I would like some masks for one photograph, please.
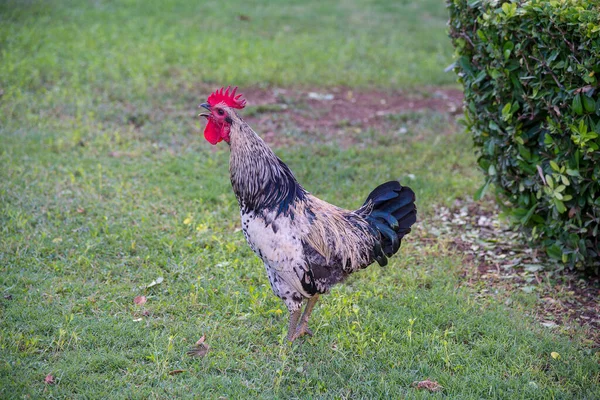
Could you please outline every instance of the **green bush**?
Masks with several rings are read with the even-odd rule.
[[[541,241],[549,256],[572,266],[597,273],[600,262],[599,228],[600,222],[600,84],[600,5],[597,0],[572,0],[486,1],[448,0],[450,33],[457,57],[455,68],[465,92],[465,121],[473,137],[479,158],[478,162],[488,179],[476,195],[481,197],[492,182],[511,206],[506,209],[513,220],[532,234],[533,239]]]

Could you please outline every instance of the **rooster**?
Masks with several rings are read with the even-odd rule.
[[[381,266],[386,266],[388,258],[398,251],[403,237],[409,232],[416,219],[415,193],[409,188],[401,186],[396,180],[384,183],[371,192],[362,206],[354,211],[342,209],[313,196],[299,184],[292,172],[238,114],[235,110],[245,108],[246,100],[229,87],[214,91],[201,106],[208,111],[199,115],[206,118],[205,139],[213,145],[225,140],[230,147],[230,180],[240,208],[242,231],[250,247],[264,263],[272,290],[285,304],[290,314],[287,339],[291,342],[304,335],[313,336],[307,322],[320,294],[326,293],[336,284],[342,282],[352,273],[362,269],[376,261]],[[303,314],[300,310],[306,300]]]

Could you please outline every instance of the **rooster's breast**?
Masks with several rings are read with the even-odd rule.
[[[275,212],[267,213],[258,213],[250,212],[241,215],[242,225],[242,229],[248,243],[254,252],[268,265],[277,270],[292,270],[294,265],[296,265],[303,260],[303,250],[301,240],[301,233],[292,219],[286,217],[281,215],[277,216]]]
[[[290,309],[294,309],[302,298],[311,297],[311,293],[308,293],[305,287],[308,270],[301,238],[302,231],[296,219],[292,219],[274,212],[265,214],[249,212],[241,215],[243,232],[250,247],[263,261],[267,270],[269,280],[275,293],[284,300]]]

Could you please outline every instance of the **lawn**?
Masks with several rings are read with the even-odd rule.
[[[456,78],[442,71],[452,60],[443,1],[234,1],[224,2],[144,1],[2,1],[0,8],[0,398],[357,398],[600,398],[599,351],[578,332],[546,328],[532,317],[537,293],[510,293],[507,301],[483,295],[465,282],[465,271],[471,267],[463,255],[452,250],[453,234],[424,242],[422,233],[434,226],[437,210],[473,194],[481,183],[469,137],[446,108],[414,107],[409,104],[443,104]],[[377,183],[396,178],[415,189],[421,222],[386,268],[371,266],[321,298],[312,317],[313,337],[286,344],[287,311],[271,291],[262,264],[247,246],[240,230],[238,205],[229,185],[227,146],[211,147],[203,138],[197,107],[214,88],[229,84],[240,85],[250,104],[243,112],[310,192],[342,207],[357,208]],[[350,101],[368,92],[354,107],[357,116],[381,103],[375,95],[406,98],[406,111],[400,107],[362,122],[332,115],[324,100],[307,100],[313,90]],[[186,353],[203,335],[209,351],[201,358]],[[430,379],[444,388],[434,393],[417,389],[413,383]],[[322,121],[310,129],[295,116]],[[145,296],[145,304],[134,304],[137,296]]]

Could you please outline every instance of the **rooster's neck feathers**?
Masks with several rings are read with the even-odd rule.
[[[244,122],[240,119],[232,123],[231,132],[230,176],[233,189],[239,201],[242,213],[246,213],[251,211],[260,212],[276,210],[278,214],[290,215],[291,211],[290,206],[296,201],[306,199],[307,191],[299,184],[290,170],[274,153],[258,135]]]

